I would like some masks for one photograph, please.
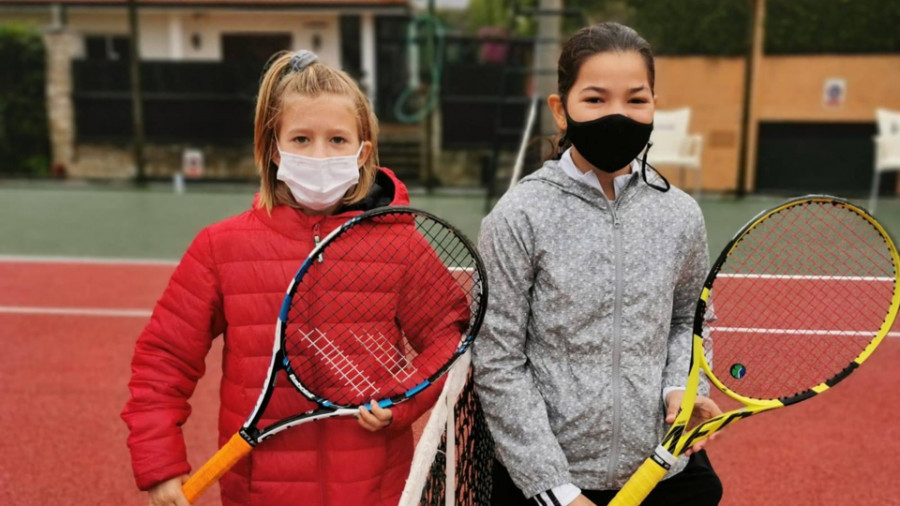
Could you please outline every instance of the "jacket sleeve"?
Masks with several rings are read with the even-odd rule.
[[[668,340],[668,353],[666,365],[663,374],[663,391],[669,388],[684,388],[692,359],[693,325],[696,304],[709,268],[708,248],[705,226],[702,214],[695,203],[695,214],[685,239],[684,256],[676,283],[673,304],[672,318]],[[698,394],[708,396],[709,386],[707,381],[701,370]]]
[[[393,433],[403,431],[410,427],[413,423],[427,412],[435,405],[443,389],[446,377],[444,376],[424,391],[405,402],[396,405],[391,408],[393,417],[392,416],[391,424],[386,430]]]
[[[526,353],[526,330],[530,312],[530,295],[535,275],[533,237],[529,224],[523,215],[515,223],[498,207],[483,221],[479,243],[479,250],[485,262],[490,289],[488,308],[483,326],[474,346],[475,384],[490,430],[495,441],[497,453],[517,487],[528,497],[572,481],[567,459],[551,428],[545,403],[528,368]]]
[[[225,330],[221,294],[215,273],[208,230],[204,230],[195,239],[174,272],[163,295],[156,304],[149,323],[137,340],[131,366],[132,374],[128,385],[130,396],[121,414],[130,431],[127,441],[131,453],[134,476],[139,489],[145,490],[160,482],[190,472],[181,427],[192,410],[188,402],[199,378],[205,373],[205,359],[213,338]]]
[[[418,370],[432,372],[445,364],[455,353],[463,332],[468,328],[470,310],[466,293],[432,248],[418,233],[413,233],[408,244],[408,267],[403,281],[397,313],[398,323],[412,346],[420,354],[412,361]],[[398,430],[407,427],[434,405],[443,386],[443,379],[406,402],[396,405],[393,411],[392,429]]]

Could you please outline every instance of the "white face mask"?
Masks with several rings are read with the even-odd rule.
[[[311,210],[320,211],[333,205],[341,199],[349,188],[358,183],[359,179],[359,165],[358,158],[363,146],[362,144],[355,155],[323,158],[316,158],[284,152],[279,149],[280,161],[276,177],[287,185],[297,202]]]

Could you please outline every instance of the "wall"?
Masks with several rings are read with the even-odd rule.
[[[768,56],[762,60],[757,78],[758,86],[756,115],[760,121],[874,122],[876,107],[900,110],[900,55],[879,55],[847,56],[825,55],[821,56]],[[658,110],[688,106],[692,108],[691,133],[701,133],[704,139],[703,168],[703,185],[705,190],[728,191],[735,189],[741,128],[741,116],[744,63],[741,58],[681,57],[659,57],[657,61],[656,91],[658,96]],[[840,107],[828,107],[823,104],[824,83],[828,78],[840,78],[846,80],[846,100]],[[679,177],[677,169],[664,168],[663,173],[677,184]],[[693,180],[688,179],[687,186],[692,188]]]
[[[140,13],[140,47],[142,59],[173,59],[217,61],[221,59],[221,34],[226,33],[248,33],[287,32],[292,34],[293,49],[310,48],[313,35],[319,33],[323,44],[317,53],[323,61],[336,66],[340,66],[339,26],[337,13],[314,13],[270,11],[258,12],[165,10],[145,10]],[[76,32],[89,35],[106,34],[128,35],[127,13],[123,10],[99,9],[70,9],[68,16],[69,28]],[[201,43],[196,48],[191,41],[193,34],[199,34]],[[84,56],[83,41],[76,52],[76,58]]]

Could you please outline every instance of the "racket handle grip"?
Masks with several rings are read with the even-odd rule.
[[[187,501],[193,504],[206,489],[218,480],[225,473],[252,450],[252,446],[238,433],[233,436],[217,453],[190,477],[188,481],[183,484],[182,491]]]
[[[648,457],[629,479],[608,505],[611,506],[639,506],[666,474],[667,470],[654,460]]]

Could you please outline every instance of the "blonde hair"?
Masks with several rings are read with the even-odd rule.
[[[364,199],[372,187],[378,167],[378,152],[377,147],[378,123],[367,98],[353,79],[344,72],[316,61],[296,71],[291,64],[294,52],[278,52],[271,58],[261,81],[255,113],[254,142],[254,160],[261,177],[259,207],[264,207],[270,212],[277,205],[298,206],[285,183],[276,179],[277,169],[274,158],[277,153],[276,139],[286,99],[293,94],[309,97],[317,97],[326,93],[349,97],[354,103],[357,120],[357,128],[361,143],[368,141],[372,143],[372,152],[360,170],[359,182],[348,190],[340,202],[344,205],[351,205]]]

